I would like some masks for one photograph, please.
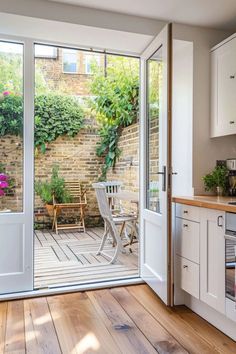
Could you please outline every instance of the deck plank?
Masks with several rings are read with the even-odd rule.
[[[121,253],[118,258],[116,264],[109,264],[109,258],[104,255],[97,255],[103,232],[103,228],[89,228],[84,232],[60,231],[58,235],[50,230],[35,230],[35,239],[37,239],[35,246],[35,288],[41,288],[57,286],[61,284],[73,284],[99,280],[121,278],[133,277],[138,276],[138,244],[134,245],[132,254],[127,250],[126,254]],[[115,252],[111,242],[107,242],[104,249],[107,254],[111,255]]]

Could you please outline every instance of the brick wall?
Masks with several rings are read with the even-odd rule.
[[[137,123],[125,128],[124,127],[121,137],[120,137],[118,146],[122,152],[119,158],[116,163],[115,169],[109,171],[107,175],[107,180],[115,180],[120,181],[124,184],[122,188],[131,191],[138,192],[139,188],[139,124]]]
[[[90,95],[89,90],[89,84],[91,76],[90,74],[86,74],[85,69],[85,59],[86,55],[91,55],[92,57],[93,53],[85,54],[87,52],[77,51],[77,55],[78,73],[74,74],[68,73],[63,73],[63,50],[60,48],[58,48],[58,57],[54,59],[50,58],[36,58],[35,61],[36,66],[40,69],[47,84],[50,89],[77,96],[83,96]],[[104,60],[103,55],[100,55],[100,65],[104,65]]]
[[[35,156],[35,180],[46,180],[50,178],[52,168],[53,164],[58,164],[60,168],[60,173],[67,181],[79,180],[87,191],[88,206],[86,212],[87,222],[91,224],[99,220],[93,216],[99,215],[95,194],[91,184],[97,181],[101,173],[102,161],[96,155],[96,145],[99,139],[96,125],[82,130],[74,138],[60,137],[54,142],[48,145],[45,155],[40,152]],[[124,129],[119,142],[119,146],[123,151],[113,171],[108,171],[107,180],[118,180],[123,182],[123,188],[132,191],[138,191],[139,185],[138,143],[139,128],[138,123]],[[6,136],[0,140],[0,150],[6,152],[4,160],[2,162],[6,165],[8,174],[17,179],[17,187],[14,194],[0,199],[2,203],[4,199],[4,206],[14,211],[19,210],[21,203],[21,198],[22,154],[22,149],[18,146],[21,138],[12,136]],[[44,210],[44,205],[39,197],[35,196],[35,209]]]

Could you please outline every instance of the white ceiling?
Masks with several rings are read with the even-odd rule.
[[[47,0],[52,1],[78,5],[91,8],[116,12],[126,14],[139,16],[156,19],[195,25],[223,29],[231,29],[236,30],[236,0]]]
[[[60,45],[66,44],[71,47],[75,46],[81,48],[104,50],[112,52],[135,55],[139,55],[143,51],[153,38],[152,36],[121,31],[98,28],[94,27],[48,20],[34,18],[3,13],[0,12],[0,33],[2,34],[23,37],[32,38],[40,42],[47,43],[54,43]]]

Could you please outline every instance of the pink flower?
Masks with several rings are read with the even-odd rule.
[[[6,181],[10,178],[8,176],[2,173],[0,173],[0,181]]]
[[[3,189],[8,187],[9,186],[7,182],[5,181],[0,181],[0,189]]]
[[[0,196],[4,196],[4,192],[1,188],[0,191]]]
[[[3,94],[3,96],[7,96],[10,95],[10,91],[4,91]]]

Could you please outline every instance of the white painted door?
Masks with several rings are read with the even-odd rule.
[[[31,41],[19,41],[13,38],[0,36],[1,79],[0,86],[0,128],[1,132],[0,187],[0,295],[15,292],[33,290],[33,148],[33,96],[33,46]]]
[[[170,217],[169,213],[170,193],[169,165],[170,161],[169,138],[170,98],[170,83],[171,47],[171,24],[164,28],[143,53],[141,57],[141,141],[140,145],[141,187],[140,197],[141,203],[140,239],[141,237],[141,276],[166,304],[170,304],[171,300],[170,262],[171,254],[170,250],[169,229],[170,225],[168,221]]]

